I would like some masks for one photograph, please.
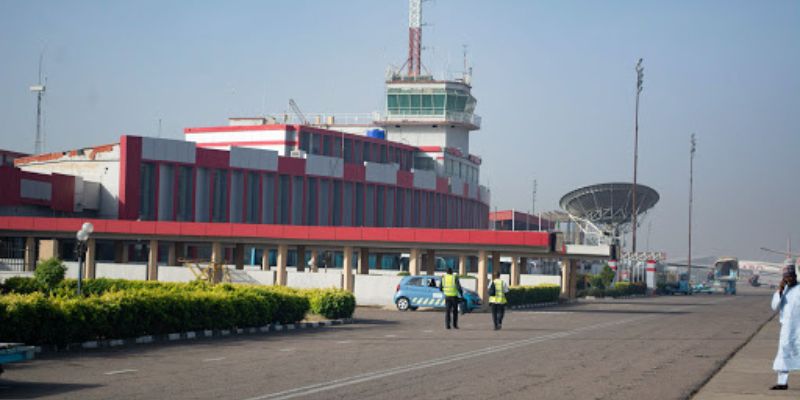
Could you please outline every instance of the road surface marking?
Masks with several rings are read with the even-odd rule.
[[[225,359],[225,357],[220,357],[216,358],[212,358],[204,359],[201,361],[205,362],[220,361]]]
[[[338,344],[346,344],[354,342],[351,340],[340,340],[342,341],[337,341]]]
[[[348,386],[401,374],[417,372],[421,370],[441,365],[485,356],[491,354],[515,349],[547,341],[561,338],[585,332],[648,319],[657,318],[653,314],[586,326],[570,330],[552,333],[515,341],[500,345],[474,350],[410,364],[333,380],[268,394],[247,399],[248,400],[289,399],[328,391]],[[690,309],[698,306],[682,306],[678,305],[666,311],[676,311],[682,309]],[[731,299],[727,298],[708,304],[717,304]]]
[[[295,348],[285,348],[278,351],[285,352],[291,352],[295,350]]]
[[[110,371],[105,373],[105,375],[112,375],[128,373],[136,372],[139,370],[133,369],[123,369],[125,370]]]
[[[246,400],[287,399],[314,394],[360,383],[424,369],[450,363],[484,356],[495,353],[514,349],[587,331],[624,324],[653,317],[652,316],[630,318],[623,320],[592,325],[567,331],[558,332],[534,337],[504,344],[470,351],[402,366],[367,373],[287,390],[250,398]]]
[[[398,336],[394,334],[387,334],[385,335],[384,336],[384,337],[389,338],[395,338]]]
[[[424,333],[431,333],[434,331],[432,330],[423,330]]]

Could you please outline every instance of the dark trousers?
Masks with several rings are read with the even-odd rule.
[[[458,310],[459,298],[456,296],[449,296],[445,298],[446,306],[446,315],[445,320],[447,329],[451,327],[451,313],[452,311],[452,322],[454,327],[458,327]]]
[[[504,316],[505,304],[496,304],[491,304],[492,314],[493,323],[496,328],[501,326]]]

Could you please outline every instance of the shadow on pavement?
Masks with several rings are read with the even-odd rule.
[[[62,395],[69,392],[98,387],[102,385],[80,384],[58,383],[17,381],[0,378],[0,399],[30,399],[39,398],[45,396],[55,396]]]

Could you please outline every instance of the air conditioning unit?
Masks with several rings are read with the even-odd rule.
[[[303,159],[307,158],[307,152],[303,150],[295,149],[290,152],[290,157],[295,158],[301,158]]]

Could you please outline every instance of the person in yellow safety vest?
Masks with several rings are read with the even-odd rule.
[[[492,317],[494,325],[494,329],[497,330],[501,329],[505,310],[505,304],[507,303],[506,294],[509,290],[508,286],[500,277],[500,270],[493,272],[493,279],[489,284],[490,297],[489,301],[492,311]],[[493,287],[494,288],[493,293],[495,294],[491,295]]]
[[[442,278],[441,289],[445,297],[446,308],[445,321],[446,329],[451,329],[451,311],[452,315],[453,328],[458,329],[458,305],[463,294],[461,286],[458,277],[453,274],[453,268],[448,268],[446,273]]]

